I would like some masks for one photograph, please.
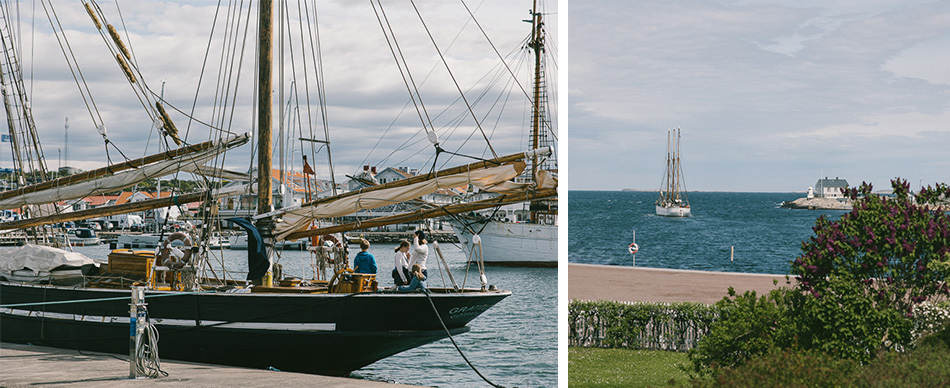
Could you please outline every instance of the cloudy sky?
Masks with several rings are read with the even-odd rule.
[[[49,166],[55,169],[62,163],[89,170],[106,164],[103,141],[96,131],[93,117],[102,116],[111,139],[130,159],[158,151],[159,142],[148,111],[142,106],[80,2],[53,1],[54,9],[98,108],[93,116],[88,111],[50,27],[46,11],[39,5],[25,0],[10,9],[19,9],[19,49],[34,116]],[[197,93],[196,118],[237,133],[252,131],[255,41],[243,45],[244,26],[249,10],[233,11],[215,1],[98,1],[99,9],[132,49],[141,77],[154,93],[162,93],[172,105],[189,112]],[[401,166],[426,170],[432,165],[434,149],[428,141],[370,1],[316,1],[331,149],[337,177],[359,171],[362,165]],[[530,1],[474,0],[457,1],[415,0],[416,5],[458,83],[499,156],[527,149],[526,97],[502,68],[498,55],[468,15],[467,4],[494,45],[524,83],[527,66],[521,44],[530,33]],[[409,1],[383,0],[383,9],[444,149],[478,157],[490,156],[486,143],[460,98],[458,91]],[[287,29],[293,33],[292,41],[285,41],[285,75],[275,74],[275,96],[292,96],[291,81],[298,91],[300,122],[315,122],[303,126],[287,124],[287,138],[326,138],[318,109],[313,51],[301,52],[301,27],[308,47],[314,28],[297,22],[298,4],[292,1]],[[246,145],[223,160],[226,167],[246,171],[252,146]],[[187,136],[188,143],[199,143],[219,134],[202,125],[193,124]],[[552,50],[556,50],[557,2],[546,7]],[[222,46],[244,51],[241,61],[222,60]],[[328,178],[325,149],[316,156],[319,177]],[[231,78],[226,112],[213,108]],[[4,143],[0,166],[12,167],[10,143]],[[172,111],[172,118],[182,133],[189,124],[184,115]],[[438,165],[468,163],[472,160],[442,155]],[[68,161],[64,161],[64,122],[69,117]],[[305,83],[314,106],[307,120]],[[290,160],[300,169],[300,145]],[[254,6],[249,37],[255,33],[256,1]],[[238,40],[225,36],[224,31],[237,31]],[[110,149],[112,161],[121,161],[121,155]],[[243,64],[240,72],[231,69],[230,62]],[[308,10],[313,20],[313,1],[307,1]],[[200,81],[207,50],[207,65]],[[288,112],[286,105],[274,111]],[[304,79],[304,65],[310,76]]]
[[[700,0],[614,1],[572,1],[569,6],[569,169],[571,190],[658,189],[663,175],[667,129],[681,127],[683,168],[689,190],[755,191],[803,191],[821,176],[846,178],[853,186],[867,180],[879,188],[889,188],[889,180],[900,175],[915,186],[950,181],[950,60],[950,1],[760,1],[754,0],[710,1]]]

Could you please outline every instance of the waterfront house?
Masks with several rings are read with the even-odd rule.
[[[844,179],[837,178],[831,179],[826,177],[823,179],[819,179],[815,185],[815,197],[820,198],[845,198],[841,190],[848,187],[848,182]]]

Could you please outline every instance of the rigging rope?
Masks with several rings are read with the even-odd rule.
[[[149,321],[146,309],[146,317],[144,325],[144,332],[145,342],[136,348],[136,361],[135,366],[137,374],[154,378],[158,378],[161,375],[167,377],[168,373],[161,369],[158,346],[159,337],[159,333],[155,325]]]
[[[505,387],[492,382],[479,371],[478,370],[465,355],[456,342],[444,322],[432,298],[429,290],[424,288],[423,290],[435,314],[448,337],[457,351],[472,370],[485,382],[493,387],[500,388],[505,388]]]
[[[416,109],[419,118],[427,135],[434,133],[434,127],[423,102],[417,86],[412,76],[397,40],[393,32],[392,27],[381,4],[380,0],[376,0],[376,4],[371,1],[372,5],[378,21],[383,32],[404,83],[408,90],[412,101]],[[376,7],[378,2],[379,8],[378,12]],[[389,39],[392,35],[392,40]]]
[[[414,0],[409,0],[415,10],[428,35],[440,58],[445,66],[447,71],[466,105],[474,120],[476,125],[483,136],[494,158],[497,158],[497,154],[491,146],[490,142],[475,114],[467,100],[463,92],[443,55],[417,7]]]

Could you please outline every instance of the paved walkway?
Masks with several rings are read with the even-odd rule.
[[[731,285],[739,295],[752,289],[761,295],[773,289],[786,285],[785,275],[774,275],[663,269],[606,265],[580,264],[571,263],[568,268],[569,278],[569,300],[606,300],[640,302],[694,302],[710,304],[717,302],[727,295],[727,290]],[[773,279],[779,283],[774,285]]]
[[[81,352],[55,348],[5,343],[0,343],[0,387],[23,387],[46,386],[75,388],[126,387],[299,387],[377,388],[408,387],[412,386],[346,378],[221,366],[177,361],[162,361],[161,366],[170,376],[154,379],[129,379],[129,362],[115,358],[123,356],[92,352]]]

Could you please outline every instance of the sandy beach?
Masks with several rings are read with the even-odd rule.
[[[571,263],[569,267],[569,299],[574,300],[607,300],[637,302],[694,302],[712,304],[726,296],[728,288],[733,287],[739,294],[754,289],[759,295],[786,284],[786,275],[776,275],[665,269]]]

